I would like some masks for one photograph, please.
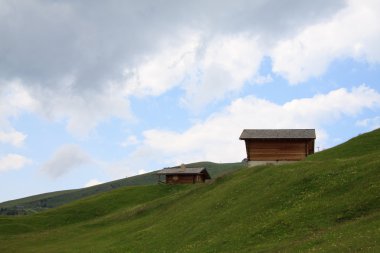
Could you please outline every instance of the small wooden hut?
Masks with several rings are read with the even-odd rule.
[[[158,177],[158,181],[161,182],[161,175],[165,176],[165,183],[170,184],[187,184],[204,183],[207,179],[211,179],[211,178],[206,168],[200,167],[202,168],[187,168],[183,165],[181,165],[181,167],[170,168],[166,168],[161,170],[157,172]]]
[[[247,159],[249,165],[254,165],[270,163],[278,163],[302,160],[309,155],[314,153],[314,144],[316,136],[315,129],[244,129],[240,137],[240,140],[244,140],[246,145]]]

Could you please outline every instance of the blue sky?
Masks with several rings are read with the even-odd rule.
[[[137,1],[18,1],[0,0],[0,202],[40,193],[68,189],[79,188],[183,163],[200,161],[235,162],[245,158],[245,146],[238,138],[243,128],[315,128],[317,132],[317,146],[321,149],[332,147],[364,132],[380,127],[380,14],[380,1],[291,1],[283,2],[271,0],[243,1]]]

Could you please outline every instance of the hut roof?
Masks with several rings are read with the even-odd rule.
[[[200,167],[202,168],[184,168],[186,169],[180,168],[165,168],[157,172],[157,174],[163,175],[184,174],[190,175],[199,174],[205,174],[205,179],[211,179],[211,178],[206,168]]]
[[[281,138],[288,139],[314,139],[316,138],[315,129],[244,129],[239,139],[241,140],[252,139],[283,139]]]

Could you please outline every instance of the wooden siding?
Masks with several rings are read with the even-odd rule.
[[[257,139],[253,140],[246,140],[247,157],[249,161],[295,161],[304,159],[308,155],[314,153],[314,140],[296,139]]]
[[[177,175],[166,175],[166,183],[173,184],[187,184],[200,183],[205,181],[205,179],[204,175],[200,174],[196,175],[176,174]]]

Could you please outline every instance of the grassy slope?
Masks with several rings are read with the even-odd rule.
[[[6,210],[0,211],[0,214],[5,214],[11,210],[15,210],[17,206],[21,206],[24,208],[20,212],[32,213],[60,206],[64,204],[100,193],[105,192],[126,186],[146,185],[155,184],[157,183],[157,178],[154,172],[144,174],[126,178],[86,188],[61,191],[36,195],[20,199],[0,203],[0,208],[7,208]],[[189,167],[206,167],[208,170],[212,178],[222,175],[227,172],[232,171],[240,167],[240,163],[228,163],[220,164],[209,162],[197,162],[199,163],[188,164]]]
[[[333,149],[318,153],[305,161],[290,165],[244,168],[230,175],[218,179],[212,184],[207,185],[173,186],[159,185],[127,187],[101,194],[60,207],[56,209],[30,216],[10,217],[0,217],[0,252],[277,252],[317,251],[340,252],[380,252],[380,129],[371,133],[365,134]]]

